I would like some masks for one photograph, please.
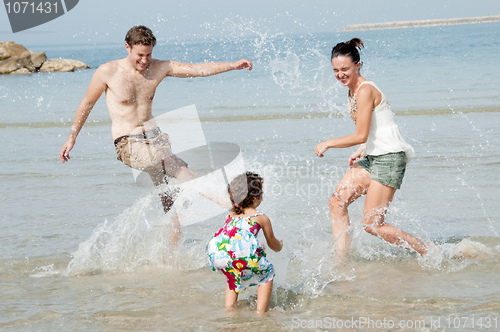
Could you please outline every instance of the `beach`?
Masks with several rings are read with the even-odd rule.
[[[500,50],[499,23],[475,24],[421,28],[269,36],[248,24],[256,35],[239,37],[237,28],[228,39],[161,42],[156,46],[152,56],[193,63],[216,59],[226,62],[244,57],[254,61],[254,70],[196,79],[168,78],[158,86],[152,112],[157,116],[194,104],[206,142],[238,145],[245,167],[264,176],[264,200],[259,209],[271,218],[276,237],[284,241],[284,249],[277,254],[268,249],[268,258],[275,266],[276,274],[269,312],[263,317],[255,316],[256,287],[242,291],[235,312],[224,311],[225,276],[211,270],[205,250],[212,235],[223,225],[225,212],[183,227],[183,241],[176,250],[169,247],[170,218],[163,214],[158,194],[152,187],[135,182],[133,172],[116,159],[104,97],[97,103],[80,135],[68,163],[62,164],[57,156],[68,135],[78,105],[98,65],[127,55],[122,43],[95,45],[40,45],[49,57],[77,58],[91,66],[91,70],[0,77],[1,122],[0,136],[5,145],[0,163],[1,191],[0,331],[121,331],[125,330],[206,331],[254,329],[258,331],[322,330],[441,331],[494,331],[499,329],[500,295],[500,236],[497,176],[500,166],[500,131],[500,67],[495,60]],[[350,264],[341,268],[334,266],[328,199],[348,167],[347,160],[354,149],[329,150],[323,159],[314,156],[313,147],[322,140],[349,134],[355,129],[347,111],[347,90],[336,82],[330,63],[331,47],[355,36],[364,41],[362,74],[378,84],[390,102],[402,135],[414,148],[417,156],[408,165],[405,178],[387,214],[387,221],[442,249],[425,259],[413,252],[391,245],[365,233],[361,224],[363,198],[349,208],[354,236]],[[191,218],[207,215],[219,208],[202,197],[186,197],[183,213]],[[206,175],[217,170],[208,168],[196,170]],[[172,134],[173,145],[181,139]]]

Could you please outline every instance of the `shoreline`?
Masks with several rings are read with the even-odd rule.
[[[412,28],[427,27],[440,26],[455,25],[472,24],[487,23],[500,22],[500,15],[494,15],[496,16],[473,17],[463,18],[441,19],[410,21],[397,21],[381,23],[357,24],[351,25],[347,25],[340,29],[339,32],[373,30],[391,29]]]
[[[319,119],[323,118],[328,119],[346,117],[346,114],[340,113],[314,112],[299,112],[295,113],[283,113],[271,114],[249,115],[222,115],[213,117],[200,115],[200,122],[231,122],[248,121],[287,120],[298,120]],[[395,116],[439,116],[456,114],[489,113],[500,113],[500,107],[465,107],[458,109],[440,108],[418,109],[401,109],[393,110]],[[24,123],[20,122],[4,123],[0,123],[0,129],[7,128],[66,128],[71,126],[72,122],[34,122]],[[100,126],[110,127],[111,121],[107,119],[87,123],[86,126],[91,127],[102,127]]]

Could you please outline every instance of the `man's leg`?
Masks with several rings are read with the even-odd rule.
[[[118,143],[115,142],[116,149],[120,160],[130,167],[148,173],[154,185],[158,187],[167,183],[175,167],[179,167],[187,164],[171,153],[168,135],[161,134],[151,139],[134,137],[121,139]],[[169,213],[173,207],[175,199],[178,193],[174,188],[169,188],[169,190],[159,194],[165,214]],[[175,245],[178,244],[181,237],[181,229],[178,217],[173,210],[171,216],[172,227],[169,231],[170,242]]]
[[[181,239],[182,234],[180,222],[177,213],[173,210],[171,216],[171,221],[172,227],[169,231],[169,237],[170,243],[174,248],[178,245]],[[171,187],[166,191],[159,194],[164,211],[165,215],[169,213],[173,207],[175,199],[178,194],[178,188]],[[163,167],[159,169],[151,169],[146,171],[150,176],[155,186],[159,186],[168,184],[168,176],[165,172],[165,168]]]
[[[208,186],[206,188],[202,188],[202,190],[198,193],[202,196],[212,201],[221,207],[225,209],[231,209],[231,203],[228,197],[222,197],[218,195],[212,191],[207,190]],[[198,175],[193,171],[187,167],[183,167],[185,166],[179,168],[174,177],[182,182],[189,181],[198,178]]]
[[[163,133],[149,141],[145,146],[146,146],[147,153],[151,161],[150,162],[153,167],[161,168],[161,174],[163,179],[166,176],[175,178],[180,182],[186,182],[198,178],[198,175],[188,167],[187,163],[176,155],[172,153],[170,140],[167,134]],[[208,185],[199,191],[199,194],[214,202],[225,209],[229,209],[231,206],[229,199],[224,198],[210,190]],[[167,202],[163,205],[167,209],[171,208]]]

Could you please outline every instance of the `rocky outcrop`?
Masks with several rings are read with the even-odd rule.
[[[41,72],[70,72],[79,69],[88,69],[89,67],[84,63],[78,60],[62,59],[53,58],[43,63],[39,70]]]
[[[62,59],[52,59],[48,60],[44,52],[33,52],[27,49],[22,45],[9,41],[5,42],[0,42],[0,74],[29,74],[35,72],[52,72],[57,71],[68,72],[80,69],[91,68],[84,63],[76,60]]]

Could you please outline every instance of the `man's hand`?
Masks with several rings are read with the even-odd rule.
[[[248,70],[252,70],[253,66],[252,62],[250,60],[242,59],[238,61],[237,60],[235,69],[238,70],[244,69],[246,68]]]
[[[70,160],[69,152],[71,151],[75,143],[75,142],[72,138],[68,139],[61,149],[59,157],[60,157],[61,162],[65,163],[66,162]]]

